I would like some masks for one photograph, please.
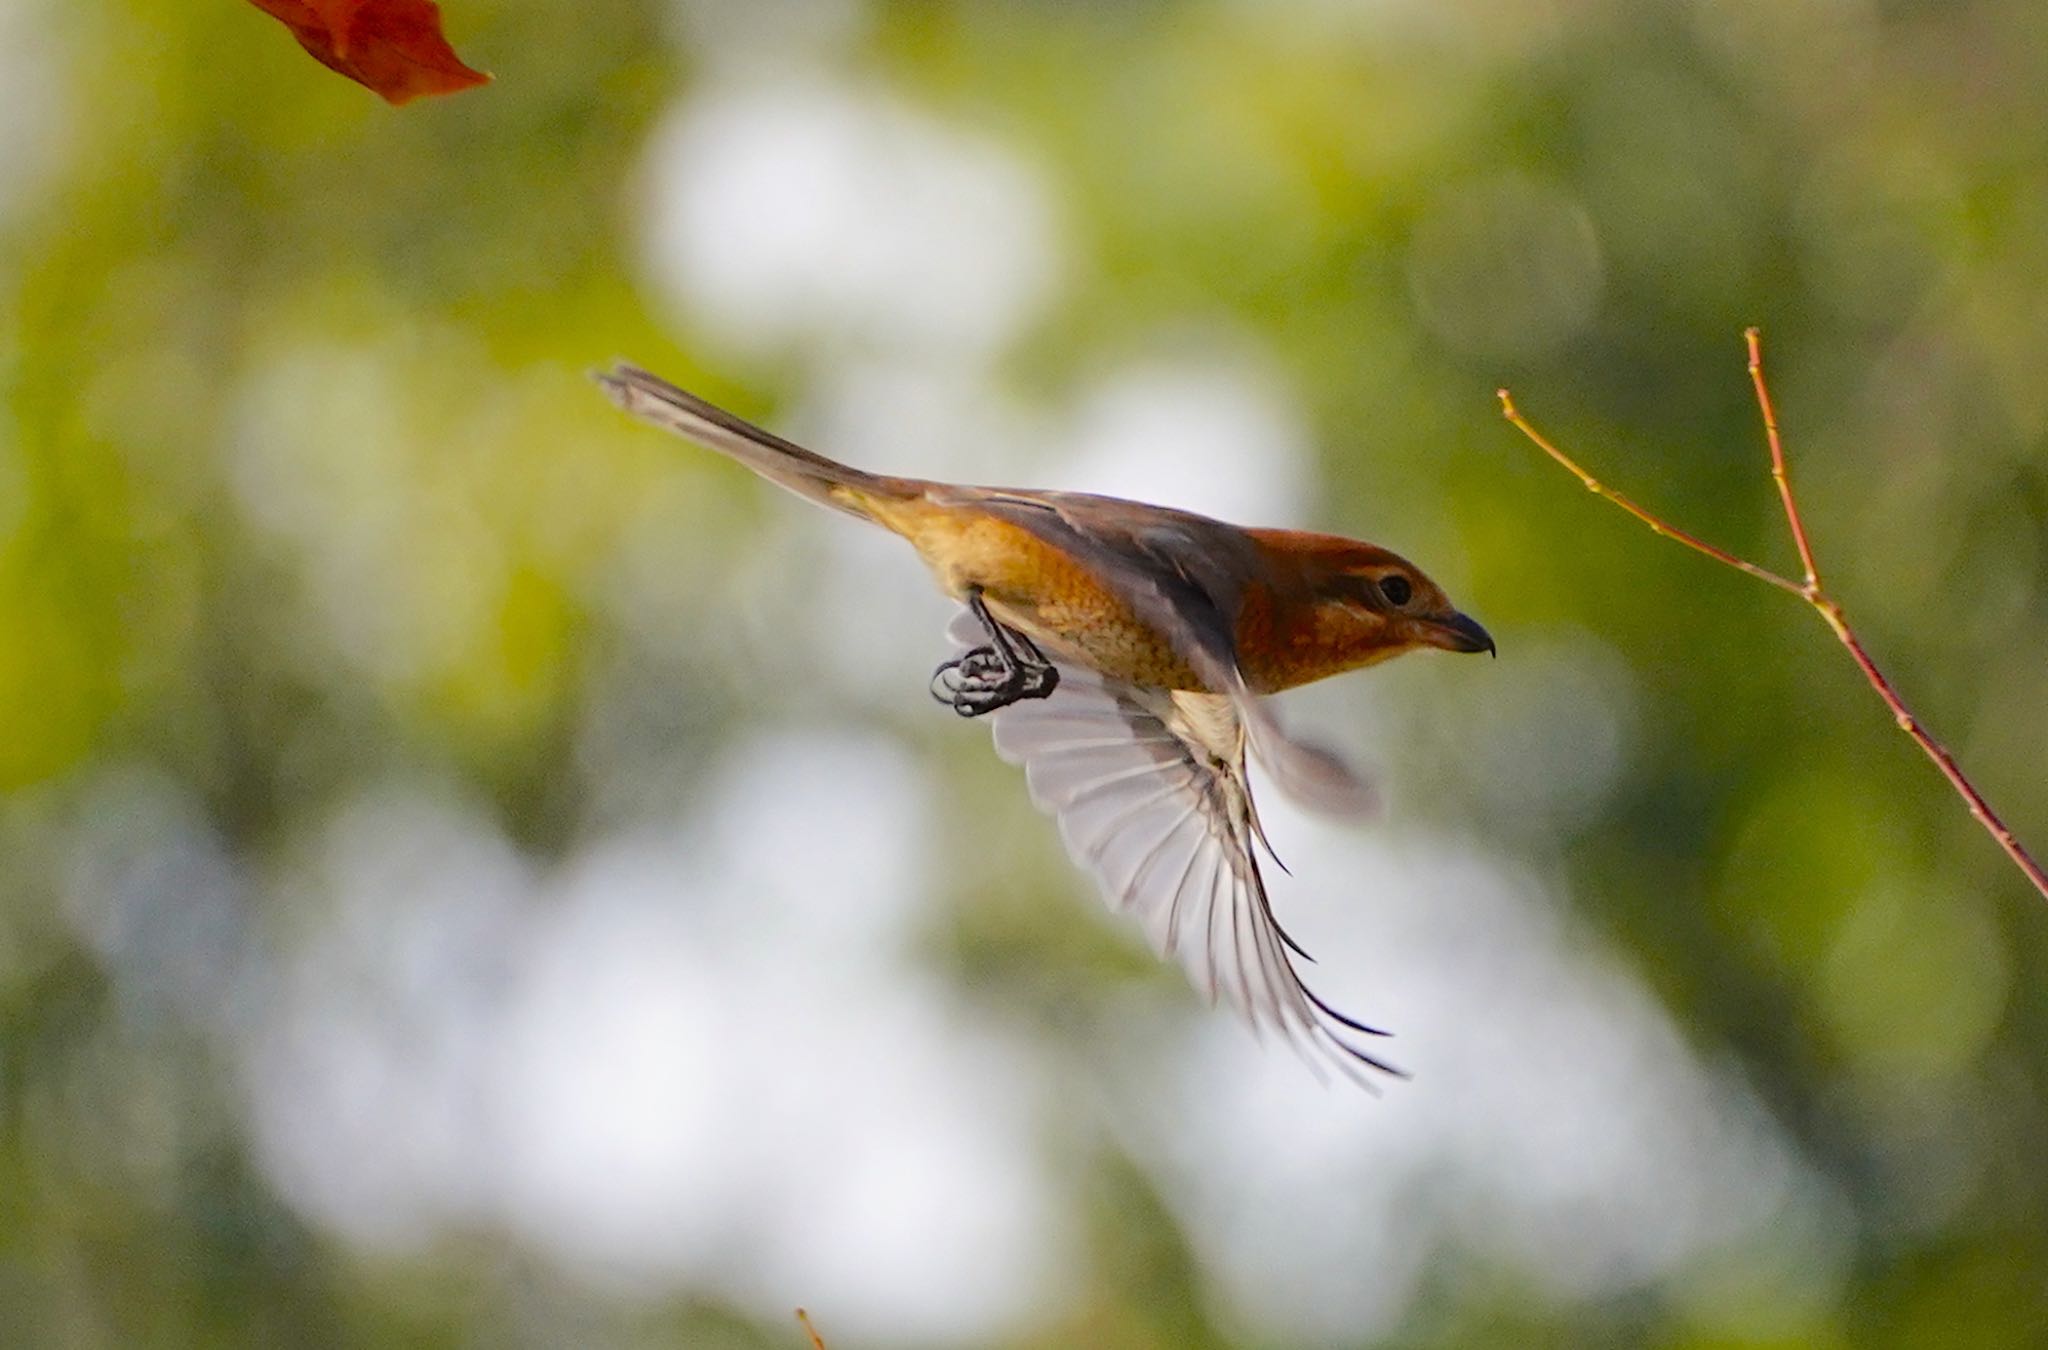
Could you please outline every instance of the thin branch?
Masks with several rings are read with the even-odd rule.
[[[807,1335],[813,1350],[826,1350],[825,1343],[813,1324],[807,1311],[800,1307],[795,1310],[795,1315]]]
[[[2048,876],[1995,813],[1946,748],[1934,739],[1869,655],[1845,617],[1842,608],[1824,589],[1791,483],[1778,423],[1763,371],[1760,330],[1747,329],[1748,369],[1766,434],[1773,477],[1804,572],[1804,583],[1795,582],[1679,530],[1622,494],[1601,484],[1519,414],[1507,389],[1498,390],[1504,416],[1533,443],[1578,478],[1585,487],[1633,515],[1657,533],[1800,598],[1814,610],[1845,647],[1898,725],[1941,771],[1975,817],[2044,898],[2048,898]]]
[[[1623,494],[1603,484],[1582,468],[1524,418],[1517,409],[1508,390],[1504,388],[1497,391],[1506,418],[1547,454],[1576,476],[1587,489],[1630,513],[1655,532],[1717,561],[1795,595],[1803,595],[1802,587],[1797,583],[1725,551],[1667,523]]]
[[[1744,331],[1748,357],[1747,366],[1765,431],[1771,459],[1772,473],[1804,571],[1804,590],[1808,599],[1820,594],[1821,586],[1817,568],[1791,485],[1777,419],[1763,370],[1760,329],[1753,326]]]

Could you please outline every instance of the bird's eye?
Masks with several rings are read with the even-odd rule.
[[[1406,604],[1412,597],[1412,588],[1410,583],[1405,577],[1395,574],[1380,578],[1377,582],[1378,589],[1388,603],[1397,608]]]

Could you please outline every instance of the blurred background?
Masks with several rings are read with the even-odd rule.
[[[2048,16],[2039,0],[1128,0],[448,0],[450,38],[496,85],[396,111],[318,67],[250,5],[0,0],[0,1333],[10,1345],[797,1346],[800,1304],[844,1347],[2031,1346],[2048,1332],[2048,910],[1978,828],[1803,606],[1653,537],[1582,490],[1499,420],[1496,385],[1602,475],[1715,541],[1792,570],[1741,355],[1759,323],[1820,561],[1876,656],[2037,854],[2048,844]],[[1412,1083],[1335,1090],[1201,1000],[1102,909],[981,729],[925,697],[949,610],[906,549],[619,416],[585,374],[628,357],[840,457],[891,472],[1099,490],[1369,538],[1415,558],[1501,639],[1497,663],[1426,654],[1286,698],[1288,718],[1378,768],[1392,805],[1377,825],[1338,830],[1271,804],[1276,904],[1336,1004],[1391,1029]]]

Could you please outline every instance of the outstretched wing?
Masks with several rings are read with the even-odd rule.
[[[1354,1043],[1353,1034],[1386,1034],[1336,1011],[1302,983],[1293,956],[1306,957],[1274,917],[1254,849],[1260,830],[1243,769],[1244,734],[1229,698],[1167,694],[1108,680],[1093,672],[1063,665],[1059,686],[1049,698],[1016,702],[992,713],[995,746],[1002,758],[1024,768],[1033,802],[1055,817],[1070,857],[1093,878],[1110,908],[1135,916],[1158,954],[1178,961],[1204,996],[1233,1003],[1257,1030],[1274,1029],[1315,1063],[1331,1062],[1349,1077],[1368,1085],[1362,1066],[1399,1076],[1400,1071]],[[980,641],[978,626],[964,614],[950,634],[963,647]]]

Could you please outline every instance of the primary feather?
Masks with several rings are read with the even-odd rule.
[[[1111,909],[1134,916],[1158,955],[1178,962],[1205,997],[1233,1004],[1257,1030],[1274,1030],[1315,1062],[1332,1064],[1355,1081],[1366,1082],[1362,1066],[1399,1076],[1400,1071],[1355,1043],[1355,1034],[1386,1034],[1337,1012],[1306,986],[1294,966],[1297,947],[1275,919],[1255,851],[1260,829],[1244,767],[1247,739],[1236,701],[1226,696],[1154,690],[1109,679],[1084,669],[1063,667],[1058,689],[1047,699],[1014,703],[991,714],[995,747],[1004,760],[1023,767],[1033,802],[1054,817],[1070,857],[1093,879]],[[962,647],[976,645],[980,631],[970,616],[962,615],[948,635]]]

